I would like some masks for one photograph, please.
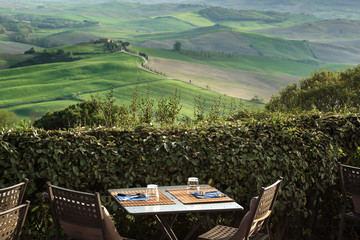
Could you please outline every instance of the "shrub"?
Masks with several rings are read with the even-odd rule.
[[[17,123],[18,121],[16,114],[14,112],[10,112],[6,110],[0,110],[0,128],[7,127]]]
[[[180,126],[164,128],[145,126],[132,129],[111,129],[99,128],[92,130],[47,131],[35,129],[2,131],[0,135],[0,155],[1,173],[0,187],[19,181],[24,177],[30,178],[27,199],[32,201],[31,208],[24,235],[33,238],[41,239],[50,225],[48,207],[40,195],[45,189],[45,182],[50,181],[54,184],[81,191],[98,192],[103,196],[102,201],[115,213],[117,223],[129,220],[113,201],[107,198],[106,189],[144,186],[149,183],[155,183],[159,185],[175,185],[184,184],[188,176],[197,176],[201,183],[208,183],[223,191],[247,208],[251,198],[259,192],[260,187],[273,182],[281,175],[284,179],[271,220],[274,239],[331,239],[337,230],[340,197],[337,188],[338,176],[336,162],[340,161],[350,164],[359,164],[360,124],[357,117],[322,117],[318,115],[293,115],[260,113],[256,114],[244,113],[234,117],[240,120],[232,122],[204,123],[193,126]],[[130,230],[122,225],[118,228],[121,234],[131,237]],[[181,224],[177,222],[174,227],[181,229],[190,224]],[[222,219],[224,224],[230,224],[228,219]]]

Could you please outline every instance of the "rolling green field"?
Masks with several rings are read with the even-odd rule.
[[[304,61],[288,60],[262,56],[240,55],[236,55],[218,54],[214,53],[209,55],[203,55],[185,51],[176,52],[171,50],[163,50],[148,48],[134,47],[135,51],[143,52],[151,56],[167,59],[171,59],[189,62],[205,64],[218,67],[225,68],[255,72],[274,73],[292,76],[301,77],[309,76],[313,72],[320,69],[334,70],[335,71],[347,68],[347,64],[321,64],[307,63]]]
[[[92,92],[104,89],[109,89],[110,86],[117,87],[130,84],[128,77],[141,83],[163,79],[161,77],[145,72],[137,67],[140,62],[140,58],[120,54],[107,54],[100,56],[96,56],[82,60],[69,63],[62,63],[44,64],[13,69],[2,70],[0,85],[0,101],[1,105],[5,105],[23,102],[35,101],[60,98],[68,98],[72,96],[72,93],[85,92]]]
[[[99,45],[95,45],[91,52],[96,54],[77,55],[85,57],[81,60],[72,62],[44,64],[18,68],[2,70],[0,76],[0,107],[13,111],[21,118],[28,118],[36,113],[37,115],[42,114],[48,110],[52,111],[61,109],[71,104],[79,102],[79,99],[89,99],[92,95],[99,94],[99,96],[106,95],[110,88],[114,88],[114,92],[119,104],[124,104],[128,105],[132,94],[138,85],[140,95],[149,87],[152,93],[154,100],[171,95],[178,88],[181,92],[181,99],[183,108],[181,114],[190,116],[193,111],[193,105],[194,97],[199,95],[205,99],[207,108],[209,108],[211,101],[215,98],[223,97],[222,101],[230,103],[230,97],[193,86],[180,81],[170,80],[168,78],[148,72],[139,68],[142,61],[140,57],[129,55],[124,53],[102,54],[97,53],[99,50]],[[72,49],[75,52],[81,53],[88,52],[91,48],[89,44],[82,46],[68,46],[63,49]],[[252,107],[252,104],[244,101],[244,104],[248,107]],[[262,106],[254,106],[257,108]]]

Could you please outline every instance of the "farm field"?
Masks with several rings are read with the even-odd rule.
[[[284,75],[247,71],[237,70],[213,66],[209,64],[192,63],[184,61],[166,59],[162,58],[155,58],[151,57],[149,66],[153,69],[160,69],[166,73],[169,77],[181,80],[185,82],[190,82],[197,86],[234,97],[250,100],[256,95],[261,96],[267,101],[273,94],[277,93],[279,88],[293,82],[298,81],[298,78]]]

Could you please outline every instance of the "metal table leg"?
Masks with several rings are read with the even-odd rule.
[[[171,225],[167,222],[166,217],[165,217],[161,215],[155,215],[155,217],[158,223],[161,225],[164,232],[168,236],[170,240],[178,240],[178,239],[172,229],[172,225],[173,223]],[[176,222],[174,218],[172,222]]]
[[[174,217],[173,216],[170,224],[170,228],[172,228],[178,216],[178,215],[177,213]],[[167,235],[165,231],[164,232],[161,238],[160,239],[160,240],[164,240],[167,236]]]

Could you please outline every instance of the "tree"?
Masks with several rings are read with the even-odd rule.
[[[105,48],[110,52],[112,53],[121,50],[121,47],[116,43],[112,41],[108,42],[105,43]]]
[[[181,42],[177,41],[176,41],[173,46],[173,50],[176,51],[180,51],[181,49],[181,44],[182,46]]]
[[[0,26],[0,34],[2,34],[6,33],[7,30],[6,29],[1,23]]]
[[[180,90],[176,89],[175,88],[174,95],[168,97],[168,99],[164,97],[163,97],[159,100],[158,101],[157,109],[155,111],[156,120],[160,123],[163,124],[174,124],[180,111],[182,107],[180,104],[181,97],[181,93]]]
[[[266,105],[266,109],[273,111],[282,111],[287,112],[316,110],[326,112],[359,112],[360,108],[360,86],[359,82],[360,76],[360,65],[338,72],[328,71],[314,72],[311,77],[301,80],[298,87],[296,84],[290,84],[284,89],[280,90],[279,95],[275,95],[271,97],[270,102]]]
[[[29,50],[24,52],[24,54],[34,54],[35,52],[34,46],[33,48],[32,46]]]
[[[16,114],[14,112],[10,112],[6,110],[1,110],[0,113],[0,126],[1,128],[5,127],[10,126],[17,123],[18,121]]]
[[[257,95],[255,95],[250,101],[254,103],[264,103],[264,99],[260,97]]]

